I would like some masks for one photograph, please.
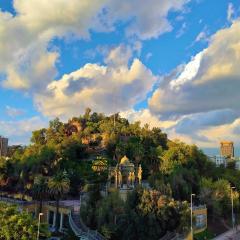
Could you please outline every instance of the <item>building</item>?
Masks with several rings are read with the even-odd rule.
[[[125,155],[121,160],[119,164],[116,165],[116,167],[112,167],[109,169],[108,184],[108,188],[109,190],[114,189],[118,189],[121,197],[124,200],[126,200],[127,194],[130,191],[135,188],[136,185],[140,185],[142,182],[142,169],[140,164],[137,168]]]
[[[0,137],[0,157],[6,157],[8,152],[8,139],[1,136]]]
[[[220,143],[220,155],[225,157],[228,158],[233,158],[234,156],[234,143],[231,141],[223,141],[221,142]]]
[[[219,167],[220,166],[228,167],[227,166],[227,158],[225,156],[217,155],[215,157],[214,155],[215,165]]]
[[[235,161],[235,169],[240,170],[240,159],[238,158],[236,158]]]
[[[208,156],[208,159],[212,162],[218,167],[222,166],[227,167],[227,164],[228,162],[226,157],[219,155],[215,155],[217,156]]]

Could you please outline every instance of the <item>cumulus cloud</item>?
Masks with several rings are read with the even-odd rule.
[[[158,116],[152,114],[149,110],[150,109],[142,109],[137,111],[132,109],[120,113],[121,116],[125,118],[129,119],[130,122],[133,122],[140,121],[142,126],[143,126],[146,124],[150,125],[150,127],[158,127],[164,130],[166,130],[170,128],[175,125],[176,125],[176,121],[170,121],[172,120],[164,121],[160,120]]]
[[[121,45],[119,46],[114,48],[109,51],[105,59],[105,63],[110,66],[112,67],[116,67],[116,68],[120,66],[127,66],[132,56],[132,50],[129,46]]]
[[[56,49],[52,49],[48,46],[52,39],[57,38],[73,39],[76,38],[90,38],[89,30],[100,31],[113,31],[117,23],[122,22],[127,25],[126,30],[128,36],[136,36],[140,39],[147,39],[157,37],[163,33],[172,29],[171,25],[167,18],[170,11],[180,11],[189,0],[150,0],[150,2],[136,0],[132,1],[86,0],[73,0],[69,1],[61,0],[31,0],[27,1],[23,0],[15,0],[13,6],[16,13],[15,16],[8,12],[0,12],[0,74],[6,76],[2,84],[4,87],[27,90],[40,91],[44,89],[48,83],[55,79],[57,73],[56,64],[59,54]],[[136,48],[141,49],[141,42]]]
[[[115,0],[117,1],[110,1],[110,2],[107,8],[107,13],[104,19],[109,23],[114,23],[119,20],[127,22],[126,21],[130,22],[126,29],[126,34],[129,36],[135,36],[140,39],[144,40],[152,38],[156,38],[164,33],[172,30],[172,26],[168,19],[169,12],[174,11],[183,11],[185,4],[189,2],[189,0],[147,0],[149,1],[141,0],[134,0],[130,1],[126,0],[120,0],[122,1]]]
[[[201,142],[201,145],[208,147],[216,147],[219,143],[220,141],[225,140],[233,141],[235,143],[235,147],[236,145],[238,146],[240,145],[239,136],[239,132],[238,132],[240,124],[240,118],[236,118],[232,123],[229,123],[221,125],[214,126],[207,128],[201,130],[200,133],[201,134],[207,137],[209,141],[209,143],[205,143]]]
[[[231,123],[239,116],[235,111],[231,110],[219,110],[215,111],[201,113],[198,113],[190,115],[184,116],[174,127],[175,129],[178,133],[189,134],[189,130],[193,125],[196,132],[201,129],[206,127],[217,126],[224,124],[228,124]]]
[[[35,95],[35,100],[39,110],[48,116],[70,117],[83,112],[86,107],[89,107],[96,111],[111,113],[118,111],[123,111],[133,107],[137,103],[145,98],[146,94],[151,91],[153,86],[157,79],[148,68],[145,67],[139,59],[133,59],[129,67],[128,65],[129,59],[121,52],[122,46],[121,47],[113,48],[106,59],[107,65],[87,64],[78,70],[69,74],[65,74],[62,78],[49,84],[45,93]]]
[[[34,117],[20,120],[16,121],[1,121],[0,119],[0,131],[1,135],[6,136],[10,139],[10,144],[28,144],[31,136],[32,131],[36,130],[40,128],[46,127],[48,124],[46,120],[40,117],[36,116]]]
[[[211,37],[209,47],[196,55],[192,60],[183,67],[177,69],[178,76],[173,78],[166,77],[153,95],[149,102],[150,108],[153,112],[164,115],[183,115],[201,112],[211,111],[225,109],[232,109],[238,111],[240,98],[239,92],[240,84],[240,70],[239,66],[240,56],[240,21],[236,21],[230,27],[219,31]]]
[[[240,97],[239,93],[240,85],[240,70],[239,66],[240,56],[240,20],[233,23],[230,27],[220,30],[209,39],[209,46],[194,56],[187,64],[179,66],[168,75],[163,78],[159,86],[155,91],[149,101],[149,108],[152,114],[159,116],[164,120],[171,119],[175,119],[176,124],[166,130],[171,136],[182,137],[187,141],[196,143],[202,146],[212,146],[222,139],[227,137],[236,139],[236,127],[240,122],[236,120],[240,118],[240,105],[239,107]],[[239,140],[235,140],[239,144]]]
[[[16,15],[0,11],[0,72],[6,76],[3,86],[9,88],[29,90],[42,90],[47,84],[53,80],[56,75],[56,64],[59,54],[56,50],[50,49],[49,44],[53,38],[71,38],[75,37],[82,38],[89,38],[89,29],[93,28],[96,17],[101,8],[106,1],[93,0],[91,3],[87,0],[78,1],[78,0],[67,1],[59,0],[40,0],[31,0],[27,1],[23,0],[14,0],[14,7]]]

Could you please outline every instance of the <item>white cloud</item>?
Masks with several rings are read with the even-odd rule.
[[[49,49],[49,44],[52,39],[58,37],[71,38],[75,37],[82,38],[89,38],[89,29],[93,28],[96,21],[96,16],[105,4],[106,0],[92,0],[91,3],[87,0],[73,0],[69,1],[61,0],[40,0],[31,0],[27,1],[23,0],[14,0],[14,7],[16,12],[15,16],[7,12],[0,11],[0,73],[5,74],[6,78],[2,85],[5,87],[19,89],[40,91],[50,82],[56,77],[56,64],[59,54],[56,50]]]
[[[154,55],[150,52],[148,52],[145,57],[145,60],[147,61]]]
[[[180,38],[183,34],[184,36],[185,31],[186,33],[187,26],[186,22],[184,22],[179,30],[176,35],[176,38]]]
[[[108,54],[105,59],[105,63],[110,66],[113,67],[128,66],[129,60],[131,59],[132,55],[132,50],[131,48],[124,45],[121,45],[115,48],[114,48],[108,52]]]
[[[233,20],[235,13],[234,7],[232,3],[230,3],[228,4],[227,15],[227,19],[229,22],[233,22]]]
[[[236,136],[237,129],[236,126],[240,123],[239,119],[240,115],[240,97],[239,93],[240,85],[240,70],[239,66],[240,58],[240,20],[236,21],[228,28],[220,30],[210,38],[208,47],[196,55],[187,64],[178,66],[172,73],[164,77],[160,85],[155,91],[149,101],[149,109],[153,115],[158,116],[163,120],[174,119],[176,123],[166,130],[170,137],[177,137],[191,143],[195,143],[203,147],[210,147],[217,146],[219,139],[232,139],[240,146],[240,142]]]
[[[107,13],[104,19],[110,26],[114,26],[114,23],[120,20],[124,22],[130,22],[126,28],[126,34],[129,36],[135,36],[143,40],[160,37],[159,36],[164,33],[172,30],[172,26],[168,19],[169,12],[174,11],[183,11],[185,4],[189,2],[189,0],[147,0],[149,1],[141,0],[131,0],[133,1],[125,0],[120,1],[116,0],[110,2],[107,7]]]
[[[45,127],[48,125],[47,121],[37,116],[31,118],[15,121],[1,121],[0,119],[0,129],[1,135],[2,135],[9,138],[10,142],[10,144],[27,144],[29,143],[32,131]]]
[[[129,60],[133,52],[140,55],[142,44],[141,40],[159,37],[163,33],[171,31],[172,27],[167,15],[172,11],[177,12],[183,10],[185,5],[190,0],[152,0],[148,1],[142,0],[124,1],[94,0],[73,0],[69,1],[63,0],[14,0],[15,15],[0,10],[0,86],[13,89],[20,89],[31,94],[39,109],[48,116],[71,116],[80,112],[86,107],[90,106],[97,111],[113,112],[126,110],[132,107],[139,101],[143,100],[152,88],[157,78],[138,59],[134,59],[129,66]],[[131,48],[122,46],[114,49],[105,59],[106,66],[95,64],[87,64],[77,71],[65,75],[58,81],[54,81],[58,73],[56,64],[62,52],[52,46],[52,40],[58,38],[71,41],[77,38],[89,39],[91,30],[100,32],[113,31],[119,23],[124,25],[126,34]],[[14,135],[25,138],[25,133],[33,128],[27,129],[27,125],[34,126],[43,124],[40,119],[33,118],[25,121],[13,122],[1,122],[5,133],[10,137]],[[12,108],[9,114],[18,114]],[[12,126],[16,127],[15,131]]]
[[[147,2],[144,0],[124,1],[94,0],[73,0],[69,1],[61,0],[27,0],[14,0],[14,7],[16,15],[0,11],[0,73],[6,75],[6,79],[3,83],[3,87],[18,89],[40,91],[44,89],[48,83],[55,79],[57,73],[56,62],[59,56],[58,51],[49,49],[49,44],[53,38],[62,38],[69,39],[90,37],[89,30],[102,31],[113,31],[116,24],[122,21],[127,25],[126,29],[127,35],[134,35],[141,39],[147,39],[157,37],[165,32],[170,31],[172,27],[167,18],[170,11],[181,11],[183,7],[189,0],[151,0]],[[141,43],[136,41],[136,51],[141,51]]]
[[[152,73],[152,72],[143,65],[140,60],[136,59],[133,60],[130,66],[128,66],[128,59],[125,57],[131,54],[125,56],[121,51],[125,52],[126,49],[122,47],[118,47],[111,50],[106,60],[110,64],[106,66],[95,64],[87,64],[78,70],[69,74],[65,74],[62,78],[49,84],[45,94],[35,94],[35,100],[39,110],[48,116],[70,117],[74,115],[78,115],[83,112],[86,107],[90,107],[95,111],[110,113],[126,110],[133,107],[137,103],[145,98],[147,93],[152,90],[152,88],[157,79]]]
[[[142,109],[137,111],[133,110],[128,110],[120,113],[121,116],[125,118],[129,119],[130,122],[133,122],[140,121],[142,126],[146,125],[144,124],[149,124],[151,128],[152,127],[158,127],[162,129],[166,130],[171,127],[175,125],[176,125],[176,121],[172,121],[170,120],[166,121],[162,121],[156,116],[150,113],[149,109]]]
[[[183,67],[177,69],[178,74],[177,77],[166,77],[155,92],[149,102],[151,111],[163,115],[183,115],[195,113],[225,109],[232,109],[239,112],[239,105],[240,97],[239,93],[240,85],[240,70],[239,66],[240,56],[240,21],[236,21],[230,27],[219,31],[211,37],[208,48],[207,48],[198,54],[187,64]]]
[[[219,143],[220,141],[225,140],[233,141],[235,145],[239,147],[240,145],[239,133],[238,131],[240,128],[240,118],[236,118],[232,123],[223,124],[223,125],[212,126],[208,128],[204,129],[203,128],[200,132],[201,134],[206,136],[209,140],[209,143],[205,145],[207,147],[216,147]],[[201,144],[204,146],[204,144],[202,142]]]
[[[11,117],[13,118],[19,116],[23,115],[25,112],[23,109],[13,108],[15,107],[6,106],[6,114]]]
[[[200,41],[204,42],[208,42],[209,40],[208,33],[205,27],[204,30],[200,32],[197,36],[195,40],[195,42],[202,42]]]

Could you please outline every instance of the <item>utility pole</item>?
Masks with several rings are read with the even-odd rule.
[[[195,196],[195,194],[191,194],[191,240],[193,240],[193,196]]]
[[[37,240],[39,240],[40,230],[40,229],[41,216],[43,216],[43,213],[39,213],[38,218],[38,229],[37,236]]]
[[[233,198],[233,189],[235,189],[235,187],[231,187],[231,200],[232,214],[232,227],[234,231],[235,222],[234,213]]]

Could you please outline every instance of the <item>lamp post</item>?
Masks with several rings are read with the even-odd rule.
[[[43,216],[43,213],[39,213],[38,218],[38,229],[37,236],[37,240],[39,240],[40,228],[41,216]]]
[[[191,239],[193,239],[193,196],[195,196],[195,194],[191,194]]]
[[[232,227],[234,231],[234,227],[235,223],[234,224],[235,221],[234,217],[234,213],[233,209],[234,211],[233,206],[233,189],[235,189],[235,187],[231,187],[231,200],[232,214]]]

